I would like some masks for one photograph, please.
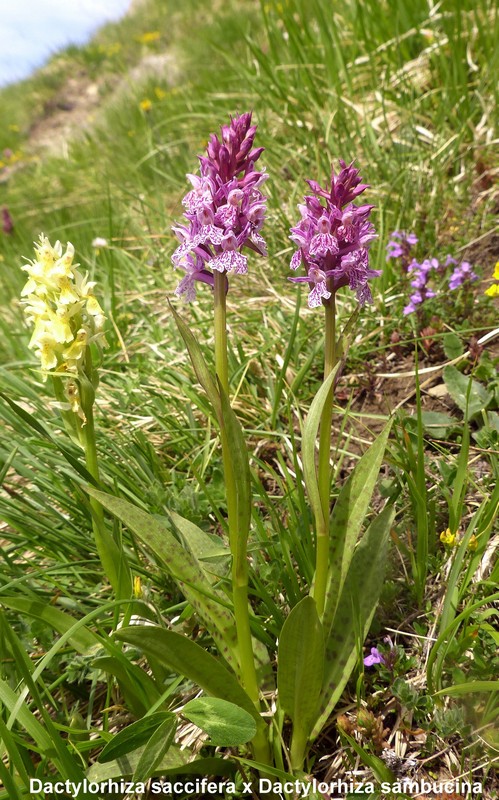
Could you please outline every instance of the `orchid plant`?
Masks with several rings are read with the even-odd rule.
[[[52,405],[60,411],[66,430],[74,442],[83,449],[88,476],[98,485],[100,481],[94,422],[94,400],[99,378],[94,356],[100,357],[102,348],[106,346],[104,329],[106,317],[94,293],[95,281],[88,281],[88,273],[82,274],[74,260],[75,252],[72,243],[68,242],[65,251],[58,240],[53,247],[47,237],[41,234],[35,246],[35,258],[21,267],[29,277],[21,293],[21,301],[27,321],[34,327],[29,346],[40,360],[41,376],[45,383],[50,377],[56,400]],[[124,555],[106,528],[101,503],[91,499],[92,524],[97,550],[105,572],[119,598],[128,597],[131,584],[130,572]]]
[[[227,354],[226,297],[233,280],[248,271],[249,253],[264,256],[267,250],[261,232],[265,219],[266,199],[261,190],[268,174],[256,167],[264,148],[254,146],[256,128],[248,112],[234,118],[209,140],[206,155],[200,157],[200,174],[187,176],[192,187],[184,199],[184,221],[172,229],[180,242],[172,257],[173,266],[184,273],[174,294],[186,301],[194,300],[199,282],[212,288],[215,338],[215,375],[211,373],[197,339],[176,310],[171,309],[198,379],[208,398],[218,427],[226,491],[228,541],[214,551],[212,538],[171,509],[165,517],[152,516],[123,499],[90,486],[98,544],[105,530],[102,508],[121,520],[164,565],[208,633],[207,648],[165,625],[123,626],[114,634],[117,640],[138,646],[153,665],[161,664],[193,681],[203,692],[209,719],[193,708],[186,715],[210,732],[214,716],[236,720],[239,734],[218,738],[218,743],[240,745],[249,741],[256,769],[303,776],[310,746],[326,724],[360,656],[381,590],[393,510],[387,506],[364,527],[389,434],[389,424],[364,454],[332,504],[332,426],[335,386],[359,311],[338,331],[335,301],[337,291],[346,286],[355,291],[360,306],[372,300],[369,281],[380,274],[369,267],[369,246],[377,236],[369,218],[373,206],[355,203],[367,188],[355,167],[342,161],[325,188],[310,179],[310,192],[299,207],[301,219],[290,231],[295,247],[290,268],[305,272],[289,280],[309,285],[309,307],[324,309],[324,379],[310,408],[300,437],[303,477],[313,518],[316,556],[315,573],[298,602],[281,599],[285,620],[277,637],[259,619],[249,600],[255,566],[249,566],[248,545],[251,535],[251,471],[244,433],[231,404]],[[27,316],[36,326],[31,345],[40,355],[43,373],[52,376],[62,412],[71,414],[70,427],[85,451],[89,472],[98,483],[92,408],[97,381],[90,349],[102,343],[103,313],[93,295],[93,284],[75,268],[71,245],[63,256],[59,243],[54,248],[42,237],[23,293]],[[229,574],[211,568],[205,552],[230,563]],[[143,681],[148,692],[154,678],[134,668],[134,681]],[[150,755],[147,777],[157,773],[159,761]],[[101,546],[103,564],[109,568],[109,550]],[[124,595],[115,567],[113,586]],[[156,706],[162,690],[156,686]]]

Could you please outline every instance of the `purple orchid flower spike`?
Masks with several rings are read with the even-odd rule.
[[[201,281],[214,286],[214,271],[227,275],[231,273],[242,274],[247,273],[247,256],[241,252],[244,247],[266,256],[266,244],[260,233],[265,219],[266,199],[259,189],[267,177],[265,170],[257,171],[254,166],[264,148],[253,148],[256,126],[251,124],[251,112],[232,119],[230,125],[222,126],[220,139],[213,133],[210,138],[206,156],[200,156],[200,175],[188,175],[192,188],[183,199],[187,224],[174,226],[173,230],[180,242],[172,257],[173,267],[183,269],[186,273],[174,292],[188,302],[196,297],[195,281]]]
[[[383,656],[376,647],[372,647],[369,655],[363,659],[364,666],[369,667],[373,666],[377,664],[384,664],[385,660]]]
[[[373,205],[356,206],[353,201],[369,186],[362,184],[358,169],[340,160],[340,170],[337,175],[332,168],[330,184],[323,189],[316,181],[307,180],[313,195],[304,197],[304,203],[298,206],[302,219],[291,231],[291,239],[298,247],[291,259],[291,269],[295,270],[303,265],[307,275],[288,279],[296,283],[308,283],[310,288],[308,303],[313,308],[327,301],[336,290],[345,285],[356,291],[358,301],[362,304],[372,301],[368,280],[381,274],[379,270],[371,270],[368,265],[368,247],[377,236],[369,218]]]

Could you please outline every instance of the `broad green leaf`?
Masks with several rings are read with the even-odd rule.
[[[463,374],[455,366],[447,365],[443,372],[443,377],[449,393],[456,404],[470,419],[485,409],[493,397],[493,393],[485,388],[482,384]],[[468,391],[469,393],[469,405],[468,402]]]
[[[237,648],[237,640],[234,620],[231,612],[227,607],[228,601],[226,596],[213,587],[191,552],[180,543],[172,532],[173,524],[169,525],[166,519],[158,519],[143,511],[127,501],[95,490],[91,487],[87,487],[87,491],[102,503],[103,507],[120,519],[142,542],[148,546],[163,563],[210,632],[227,661],[235,668],[237,664],[236,652]]]
[[[153,775],[156,768],[162,761],[174,741],[177,725],[177,719],[172,715],[173,719],[165,719],[161,725],[156,729],[148,741],[143,753],[139,761],[133,776],[133,780],[135,783],[144,781]]]
[[[318,391],[312,403],[304,425],[302,439],[302,454],[304,478],[310,505],[316,520],[322,519],[325,527],[324,516],[320,496],[316,460],[316,447],[318,430],[323,409],[329,392],[339,368],[339,361]]]
[[[135,665],[119,659],[113,656],[104,656],[93,660],[93,666],[111,674],[116,678],[127,701],[137,716],[142,716],[160,699],[161,693],[152,678],[143,670]]]
[[[217,697],[200,697],[189,702],[182,708],[182,715],[209,734],[212,744],[218,746],[237,746],[249,742],[255,735],[257,731],[257,726],[253,716],[235,704]]]
[[[432,436],[436,438],[446,438],[454,429],[461,427],[459,421],[448,414],[440,412],[430,411],[421,411],[421,418],[424,429]]]
[[[1,605],[38,619],[44,621],[59,633],[63,634],[70,631],[78,623],[75,619],[65,612],[58,609],[48,603],[28,598],[3,596],[1,600]],[[75,650],[82,654],[86,654],[101,643],[99,639],[89,628],[79,626],[68,640]]]
[[[172,722],[177,721],[174,714],[167,712],[159,712],[142,718],[128,726],[115,735],[106,745],[100,754],[98,759],[100,763],[105,763],[121,757],[137,749],[148,741],[156,730],[162,726],[165,721]]]
[[[369,506],[384,455],[391,426],[390,421],[381,433],[358,462],[341,491],[334,506],[330,521],[330,571],[323,622],[326,639],[334,617],[335,611],[352,558]]]
[[[156,626],[143,627],[139,630],[137,625],[118,630],[114,637],[140,648],[147,657],[152,656],[170,669],[188,678],[198,685],[208,694],[228,700],[246,710],[257,720],[261,719],[253,703],[239,683],[236,677],[214,656],[187,637],[172,631]]]
[[[456,359],[464,353],[464,349],[463,344],[459,336],[453,332],[448,332],[443,337],[443,347],[446,358],[450,360]]]
[[[325,651],[323,630],[313,597],[305,597],[292,609],[284,624],[279,638],[278,661],[278,694],[280,706],[293,722],[295,728],[299,728],[307,738],[316,717],[323,680]]]
[[[330,633],[326,640],[325,672],[321,698],[321,709],[313,731],[313,737],[318,735],[340,697],[354,667],[358,656],[357,643],[359,637],[364,641],[369,629],[379,598],[384,578],[388,550],[389,534],[395,513],[393,507],[386,507],[373,521],[355,550],[337,607]]]

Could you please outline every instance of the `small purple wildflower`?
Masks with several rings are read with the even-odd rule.
[[[404,231],[393,231],[387,246],[387,252],[386,259],[387,261],[393,258],[402,258],[407,261],[410,250],[418,241],[417,236],[413,233],[407,233]]]
[[[473,270],[472,266],[469,262],[463,261],[462,263],[456,266],[449,280],[449,289],[453,290],[464,284],[469,283],[478,279],[478,275]],[[455,259],[448,259],[446,263],[452,263],[456,264]]]
[[[362,183],[357,169],[341,160],[338,176],[332,171],[330,185],[323,189],[316,181],[307,180],[314,196],[305,196],[304,203],[298,206],[302,218],[296,227],[291,228],[291,239],[298,247],[291,259],[290,268],[296,270],[303,264],[307,274],[300,277],[290,277],[290,281],[297,283],[308,283],[310,288],[308,303],[311,308],[316,307],[327,301],[338,288],[347,285],[356,291],[359,303],[373,302],[367,280],[380,275],[380,271],[368,268],[368,249],[371,243],[377,237],[373,225],[368,221],[373,205],[356,206],[353,202],[368,186]]]
[[[200,175],[186,175],[193,186],[183,200],[187,223],[172,228],[180,242],[172,257],[174,268],[182,268],[186,273],[175,290],[175,294],[190,302],[196,297],[195,280],[214,285],[214,270],[223,273],[243,274],[247,272],[247,257],[240,252],[245,246],[262,255],[266,255],[266,244],[259,232],[264,224],[266,199],[259,188],[267,178],[265,171],[256,171],[254,167],[264,148],[253,148],[256,126],[251,124],[251,112],[232,119],[230,124],[221,127],[221,140],[213,133],[208,143],[206,156],[200,156]]]
[[[437,259],[433,258],[424,260],[420,265],[414,258],[409,265],[408,270],[411,275],[412,279],[410,283],[415,290],[411,295],[409,299],[409,303],[403,310],[404,316],[416,311],[418,306],[428,299],[434,297],[436,293],[427,286],[431,271],[439,271],[439,263]]]
[[[376,647],[371,648],[370,655],[364,658],[363,662],[365,667],[370,667],[376,664],[384,664],[385,660],[383,656]]]

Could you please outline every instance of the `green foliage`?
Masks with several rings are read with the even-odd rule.
[[[305,746],[316,719],[323,682],[325,655],[325,648],[323,627],[317,613],[315,601],[312,597],[305,597],[294,607],[284,623],[279,639],[277,685],[280,706],[293,722],[293,739],[291,747],[292,766],[300,768]]]
[[[444,377],[456,409],[428,404],[425,372],[462,356],[468,342],[496,324],[492,298],[479,297],[483,284],[436,302],[426,323],[439,329],[420,374],[420,399],[389,447],[392,470],[383,475],[382,495],[396,506],[382,511],[375,485],[388,435],[386,430],[365,457],[366,427],[381,428],[380,393],[391,409],[413,391],[412,377],[392,399],[390,380],[361,392],[366,375],[411,370],[414,341],[424,340],[423,322],[401,317],[407,278],[384,260],[386,235],[395,227],[418,230],[423,258],[435,250],[462,252],[474,239],[483,244],[494,223],[490,178],[497,164],[489,144],[497,95],[497,17],[491,0],[451,1],[431,15],[423,2],[347,4],[330,12],[323,0],[257,3],[237,0],[203,13],[195,0],[167,8],[162,0],[146,0],[139,11],[102,30],[88,46],[68,49],[25,83],[2,89],[0,148],[13,151],[0,156],[0,205],[10,208],[15,233],[0,236],[1,337],[0,475],[2,646],[0,798],[22,797],[35,774],[101,780],[123,776],[233,774],[233,761],[191,756],[171,742],[170,702],[184,699],[185,685],[172,672],[245,710],[261,728],[262,717],[240,685],[232,599],[224,483],[213,428],[223,418],[235,457],[243,558],[250,564],[248,618],[263,688],[275,692],[270,666],[278,637],[284,651],[296,637],[304,607],[311,623],[311,695],[317,692],[320,640],[308,597],[314,574],[314,526],[303,483],[302,465],[309,493],[315,474],[314,414],[307,416],[301,465],[299,424],[318,386],[322,320],[295,304],[295,288],[287,284],[288,228],[308,177],[328,175],[332,160],[355,158],[372,187],[380,242],[372,248],[372,267],[384,268],[373,307],[356,323],[346,373],[360,375],[359,382],[340,384],[353,413],[346,415],[341,393],[335,406],[331,536],[336,573],[329,576],[329,598],[323,623],[326,655],[319,728],[340,698],[350,705],[355,691],[348,682],[359,660],[386,569],[393,588],[375,624],[434,638],[426,667],[435,719],[422,694],[409,698],[414,662],[422,663],[417,643],[392,674],[380,665],[375,686],[414,712],[415,722],[443,737],[486,726],[463,752],[463,772],[490,734],[497,712],[497,643],[491,614],[499,573],[490,560],[497,514],[497,451],[499,433],[497,365],[487,351],[445,368]],[[269,174],[269,258],[230,290],[230,362],[237,419],[205,371],[194,376],[165,299],[177,282],[168,262],[174,243],[168,228],[179,215],[185,178],[209,131],[239,109],[253,108]],[[107,524],[108,574],[118,586],[122,553],[139,589],[131,604],[108,604],[111,588],[102,572],[92,534],[92,511],[81,482],[92,483],[78,447],[64,435],[27,348],[17,298],[23,279],[18,263],[40,231],[75,244],[85,270],[102,284],[111,321],[96,414],[102,501],[115,521]],[[101,103],[89,128],[63,146],[51,131],[52,150],[38,149],[41,132],[64,95],[69,73],[96,91]],[[278,662],[279,683],[287,662],[295,691],[280,705],[296,723],[306,694],[295,648]],[[189,327],[198,343],[211,341],[208,293],[190,312]],[[145,624],[130,626],[111,638],[119,616],[133,613],[155,624],[156,650]],[[277,714],[271,727],[274,754],[290,748],[288,728]],[[346,744],[375,773],[383,766],[354,739]],[[437,534],[449,524],[459,530],[456,548],[440,547]],[[121,737],[127,750],[105,763],[94,759]],[[475,252],[482,276],[490,273],[494,254],[485,247]],[[340,318],[351,315],[351,299],[339,292]],[[141,75],[143,62],[162,64],[160,74]],[[386,555],[390,531],[397,545],[399,561]],[[389,337],[400,330],[400,356]],[[140,41],[146,32],[159,31],[159,40]],[[96,235],[108,239],[106,247],[91,246]],[[420,620],[411,622],[416,592]],[[146,656],[150,672],[131,661]],[[207,385],[208,398],[196,388],[196,378]],[[146,97],[153,103],[149,113],[139,107]],[[75,707],[82,718],[71,734]],[[302,739],[311,734],[305,712]],[[355,479],[344,474],[358,461]]]
[[[223,699],[202,697],[188,702],[182,709],[182,714],[209,734],[212,744],[219,746],[236,746],[244,744],[253,739],[257,731],[257,724],[251,714],[234,704]]]

